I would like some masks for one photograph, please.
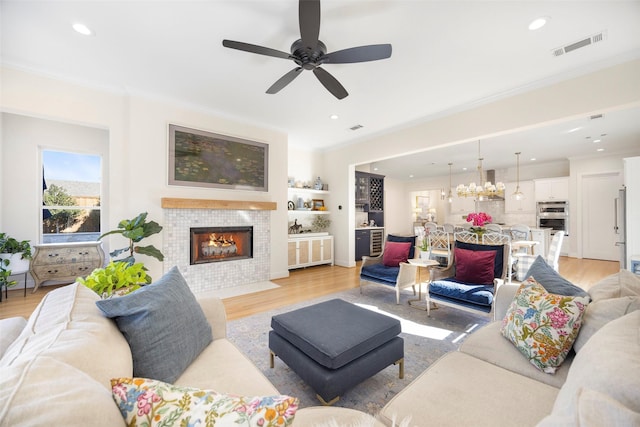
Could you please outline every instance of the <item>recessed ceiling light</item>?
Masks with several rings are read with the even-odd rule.
[[[463,167],[462,170],[465,171],[467,170],[467,167]]]
[[[83,35],[89,36],[94,34],[93,33],[85,24],[79,23],[74,23],[72,26],[75,31]]]
[[[374,167],[374,171],[378,171],[378,167]]]
[[[333,114],[329,117],[333,120],[336,120],[340,117],[336,114]]]
[[[577,128],[573,128],[567,131],[567,133],[572,133],[577,131],[581,129],[581,127],[575,127]]]
[[[546,24],[550,18],[546,17],[539,17],[532,21],[528,26],[529,30],[534,31],[539,29],[546,25]]]
[[[534,161],[538,160],[534,157],[530,159],[530,161]]]
[[[595,151],[600,152],[605,151],[605,149],[603,148],[599,148]]]
[[[601,139],[597,139],[593,140],[593,143],[597,143],[601,142]]]
[[[411,174],[410,173],[409,178],[413,178],[414,176],[415,175]]]

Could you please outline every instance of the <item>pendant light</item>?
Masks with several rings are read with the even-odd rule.
[[[519,185],[519,181],[520,177],[519,172],[519,159],[521,152],[516,152],[517,160],[517,180],[515,192],[511,196],[516,200],[523,200],[525,197],[524,193],[521,192]]]
[[[454,164],[450,162],[448,163],[449,167],[449,186],[448,199],[448,203],[452,203],[453,199],[452,188],[452,164]]]
[[[473,197],[480,201],[484,200],[486,197],[499,195],[501,197],[504,193],[505,186],[501,181],[494,184],[489,181],[485,182],[483,180],[483,172],[482,163],[483,159],[481,155],[480,145],[480,141],[478,141],[478,165],[477,167],[479,179],[479,186],[474,181],[467,185],[461,184],[457,186],[456,190],[458,197]]]

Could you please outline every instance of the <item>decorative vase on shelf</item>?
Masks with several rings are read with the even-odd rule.
[[[314,185],[315,190],[322,190],[323,185],[320,177],[317,177],[317,178]]]

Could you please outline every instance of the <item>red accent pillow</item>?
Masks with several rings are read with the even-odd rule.
[[[383,265],[390,267],[398,267],[399,263],[407,261],[411,245],[411,242],[393,242],[387,241],[384,248],[383,257]]]
[[[476,251],[458,248],[455,248],[455,279],[462,282],[476,284],[489,284],[493,283],[494,275],[494,266],[496,254],[496,250],[490,251]]]

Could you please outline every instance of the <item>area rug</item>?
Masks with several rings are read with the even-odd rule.
[[[402,328],[401,336],[404,340],[405,364],[405,379],[398,379],[398,366],[392,365],[345,393],[334,406],[356,409],[374,415],[378,413],[385,404],[439,358],[448,352],[456,350],[466,337],[490,321],[488,317],[446,307],[431,311],[431,317],[427,317],[426,310],[412,307],[407,304],[407,300],[413,297],[410,290],[401,294],[401,305],[395,304],[395,290],[382,286],[367,286],[361,296],[359,289],[354,289],[236,320],[228,321],[228,338],[243,351],[274,385],[281,393],[299,397],[301,407],[316,406],[320,404],[313,390],[277,357],[274,369],[269,368],[268,334],[272,316],[334,298],[338,298],[401,320]]]

